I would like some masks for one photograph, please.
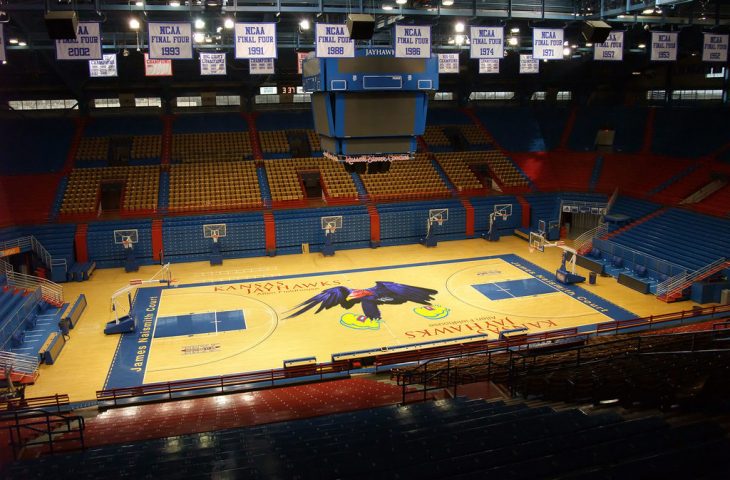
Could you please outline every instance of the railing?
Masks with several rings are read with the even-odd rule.
[[[10,249],[16,247],[22,251],[25,250],[32,250],[41,260],[47,267],[51,269],[55,266],[62,267],[67,271],[67,263],[66,259],[53,259],[51,255],[35,237],[31,235],[31,236],[20,237],[15,239],[0,243],[0,250]]]
[[[39,360],[37,355],[31,355],[19,354],[7,351],[0,351],[0,370],[10,369],[11,372],[15,372],[23,374],[34,374],[37,372],[39,364]]]
[[[56,413],[60,413],[63,407],[69,406],[70,400],[68,394],[56,394],[51,396],[24,398],[14,398],[0,402],[0,412],[5,411],[18,411],[31,409],[48,411],[55,410]]]
[[[11,286],[28,290],[35,290],[40,288],[42,298],[49,303],[60,306],[64,303],[63,286],[46,279],[16,272],[7,273],[8,285]]]
[[[26,410],[0,413],[0,429],[8,431],[9,443],[15,459],[23,448],[44,445],[53,453],[55,445],[62,442],[79,442],[81,450],[85,448],[83,434],[85,427],[84,417],[76,415],[67,415],[47,412],[42,410]],[[76,436],[69,435],[77,432]]]
[[[34,311],[41,298],[41,291],[37,287],[32,294],[24,300],[22,304],[15,312],[12,316],[4,318],[0,328],[0,350],[9,350],[8,344],[12,342],[12,338],[16,331],[20,329],[25,330],[25,321]]]
[[[679,293],[693,283],[721,270],[729,263],[725,258],[720,258],[702,268],[690,273],[684,272],[669,278],[657,285],[657,290],[656,295],[660,296],[664,295],[669,296]]]
[[[13,267],[8,263],[0,258],[0,274],[5,275],[7,281],[7,275],[11,272],[13,271]]]
[[[686,268],[679,265],[657,257],[630,248],[605,239],[596,238],[593,242],[594,247],[613,256],[618,256],[629,262],[633,265],[641,265],[645,267],[650,271],[660,273],[669,276],[676,276],[686,272]]]
[[[688,204],[698,203],[700,202],[725,186],[729,182],[725,179],[717,179],[698,190],[686,198],[679,202],[681,205]]]
[[[606,223],[602,223],[595,227],[585,232],[579,236],[574,240],[574,247],[576,251],[581,252],[585,252],[589,251],[588,246],[592,246],[594,238],[598,238],[608,233],[608,226]]]

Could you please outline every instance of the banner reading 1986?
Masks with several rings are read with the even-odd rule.
[[[395,57],[402,58],[431,58],[431,26],[395,25]]]
[[[470,29],[471,44],[470,42],[470,58],[475,59],[500,59],[504,57],[503,43],[504,37],[504,27],[478,27],[472,26]]]
[[[79,22],[77,28],[77,34],[76,39],[70,39],[56,40],[56,56],[57,60],[102,60],[102,49],[100,29],[100,24],[97,22]]]
[[[192,45],[193,41],[192,27],[192,23],[174,22],[148,22],[149,56],[150,59],[193,59],[193,49]]]
[[[532,55],[534,59],[563,59],[564,29],[555,29],[533,28],[533,51]]]
[[[236,23],[234,31],[235,33],[235,58],[240,59],[263,58],[277,58],[276,37],[276,23]]]
[[[345,57],[350,58],[355,56],[355,42],[350,37],[345,25],[341,24],[325,24],[317,23],[315,29],[316,56],[319,58],[330,58]]]

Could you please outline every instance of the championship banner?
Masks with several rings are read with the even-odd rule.
[[[297,52],[297,56],[298,74],[302,74],[303,72],[303,62],[308,56],[310,52]]]
[[[604,43],[596,43],[594,46],[594,60],[601,61],[623,61],[624,31],[611,31],[609,35]]]
[[[504,57],[504,27],[478,27],[472,26],[470,29],[470,58],[475,59],[500,59]]]
[[[96,22],[78,22],[76,39],[70,39],[56,40],[56,60],[102,60],[102,50],[100,28],[100,23]]]
[[[0,62],[6,60],[5,45],[3,26],[3,24],[0,24]]]
[[[258,74],[275,74],[275,61],[272,57],[267,59],[249,59],[249,73],[253,75]]]
[[[535,74],[539,73],[539,60],[533,58],[533,56],[528,54],[520,54],[519,73],[522,74]]]
[[[395,57],[400,58],[431,58],[431,26],[417,26],[395,25]]]
[[[438,73],[442,73],[446,74],[453,73],[459,73],[459,54],[450,53],[448,54],[438,54]]]
[[[345,25],[341,24],[325,24],[317,23],[315,26],[315,35],[316,57],[321,58],[353,58],[355,55],[355,42],[350,38],[349,33]]]
[[[235,23],[235,58],[240,59],[263,58],[277,58],[276,37],[276,23]]]
[[[652,32],[651,43],[651,50],[650,61],[676,61],[678,48],[678,33],[660,32]]]
[[[226,75],[226,53],[200,53],[200,74],[205,76],[210,75]]]
[[[499,60],[495,59],[479,59],[479,74],[498,74],[500,71],[500,67]]]
[[[104,54],[102,60],[89,60],[89,67],[90,77],[118,77],[117,64],[117,54]]]
[[[160,60],[150,59],[148,54],[144,52],[145,72],[145,76],[173,76],[172,67],[172,60]]]
[[[704,33],[703,46],[703,51],[702,60],[706,62],[727,62],[728,56],[729,35],[725,34],[725,35],[709,33]]]
[[[564,37],[564,29],[553,29],[533,28],[533,52],[532,57],[535,59],[563,59]]]
[[[193,59],[193,39],[192,24],[183,22],[148,22],[148,33],[149,59]]]

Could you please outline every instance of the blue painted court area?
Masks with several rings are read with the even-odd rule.
[[[501,300],[511,298],[515,298],[553,293],[558,292],[555,288],[535,278],[526,279],[471,285],[483,295],[491,300]]]
[[[163,317],[158,317],[155,329],[154,338],[158,338],[213,333],[246,329],[246,325],[243,311],[239,310],[225,311],[187,314]]]

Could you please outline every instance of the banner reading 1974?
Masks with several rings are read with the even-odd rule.
[[[395,25],[395,57],[400,58],[431,58],[431,26]]]
[[[76,39],[68,39],[56,40],[56,56],[57,60],[102,60],[102,49],[100,29],[100,24],[97,22],[78,22]]]
[[[478,27],[472,26],[470,29],[470,58],[475,59],[500,59],[504,57],[503,43],[504,37],[504,27]]]
[[[276,23],[236,23],[234,28],[235,48],[235,58],[240,59],[263,58],[277,58],[276,37]]]
[[[192,24],[181,22],[148,22],[149,59],[193,59],[193,44]]]

